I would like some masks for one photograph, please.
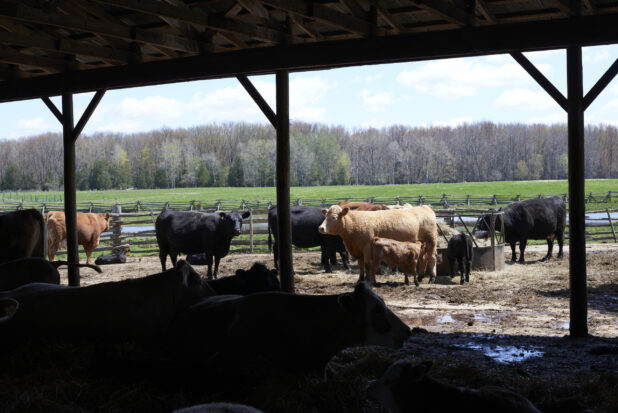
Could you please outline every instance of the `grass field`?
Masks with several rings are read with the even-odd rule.
[[[400,197],[432,196],[481,195],[561,195],[568,192],[568,184],[566,180],[558,181],[518,181],[476,182],[441,184],[384,185],[370,186],[339,186],[295,187],[291,188],[291,199],[312,199],[353,197],[358,198],[374,197],[379,198],[386,197],[391,198]],[[275,187],[249,188],[190,188],[139,190],[77,191],[77,203],[88,202],[120,203],[140,201],[145,202],[225,200],[256,200],[267,201],[276,199]],[[3,200],[20,200],[28,202],[48,202],[62,199],[63,193],[59,191],[52,192],[8,192],[2,193]],[[615,192],[618,197],[618,179],[586,180],[586,193],[605,194],[609,191]]]

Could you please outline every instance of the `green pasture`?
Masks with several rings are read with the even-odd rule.
[[[435,196],[480,195],[559,195],[568,193],[568,184],[566,180],[554,181],[509,181],[394,185],[358,186],[291,187],[291,200],[300,199],[340,198],[397,197]],[[138,201],[147,202],[162,202],[169,201],[180,202],[216,200],[256,200],[267,201],[276,199],[276,192],[274,187],[253,188],[249,187],[223,187],[221,188],[190,188],[134,190],[77,191],[77,202],[125,203]],[[54,198],[58,200],[64,195],[61,191],[51,192],[6,192],[1,194],[4,201],[17,200],[28,202],[51,202]],[[596,179],[586,181],[585,192],[597,194],[618,191],[618,179]],[[618,207],[618,201],[605,207]]]

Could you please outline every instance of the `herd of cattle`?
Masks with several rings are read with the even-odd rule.
[[[229,251],[231,239],[240,233],[242,221],[249,214],[236,212],[207,214],[198,212],[163,211],[155,222],[162,272],[141,278],[77,287],[60,286],[59,265],[72,265],[64,261],[53,261],[56,250],[67,243],[63,212],[49,212],[45,218],[33,209],[0,214],[0,334],[3,338],[1,345],[11,349],[25,341],[59,339],[73,341],[93,340],[100,343],[136,342],[146,346],[155,346],[160,356],[187,368],[245,365],[257,359],[264,360],[274,367],[295,371],[321,369],[338,351],[350,346],[377,345],[399,349],[408,338],[411,330],[385,304],[369,285],[375,284],[376,267],[382,262],[403,268],[406,284],[411,273],[416,286],[420,275],[430,274],[430,282],[436,277],[437,220],[430,206],[392,208],[382,205],[342,202],[327,209],[307,207],[292,207],[292,242],[299,247],[321,246],[321,262],[329,272],[338,252],[345,267],[349,268],[349,255],[357,260],[360,274],[358,283],[352,292],[334,295],[298,295],[281,292],[277,272],[255,263],[249,270],[238,270],[234,276],[219,278],[218,263]],[[538,411],[525,398],[503,390],[490,392],[452,387],[428,377],[423,367],[395,363],[369,391],[391,411],[408,411],[409,397],[401,386],[445,399],[445,395],[482,411]],[[566,209],[559,197],[517,202],[504,208],[503,222],[491,222],[490,215],[480,220],[485,227],[504,228],[506,242],[511,244],[515,261],[515,243],[519,242],[522,262],[527,239],[548,239],[547,259],[551,257],[554,237],[558,239],[562,257]],[[91,253],[98,244],[100,235],[109,229],[109,214],[80,214],[78,218],[78,243],[83,245],[88,257],[85,266],[101,271],[91,260]],[[472,251],[469,235],[451,237],[447,251],[458,263],[462,282],[468,281]],[[203,253],[209,270],[204,280],[187,261],[176,259],[181,254]],[[275,237],[275,267],[277,263],[277,208],[269,211],[269,230]],[[49,262],[43,256],[46,231]],[[167,254],[171,258],[173,269],[166,269]]]

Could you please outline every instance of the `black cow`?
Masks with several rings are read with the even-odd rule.
[[[473,257],[473,243],[471,238],[467,234],[462,233],[454,235],[449,240],[446,254],[449,261],[450,271],[451,277],[454,277],[454,266],[456,260],[458,265],[458,270],[460,274],[460,284],[464,285],[464,281],[469,282],[469,279],[471,264]]]
[[[156,236],[159,248],[159,255],[163,271],[166,269],[166,260],[168,253],[173,265],[176,265],[176,260],[179,253],[192,254],[204,252],[206,254],[208,269],[207,278],[213,278],[212,265],[212,259],[214,255],[215,261],[214,279],[218,278],[218,270],[220,259],[228,254],[232,238],[241,233],[242,220],[250,216],[250,212],[240,213],[236,211],[229,212],[205,213],[193,211],[172,211],[166,210],[159,215],[155,223]]]
[[[326,273],[332,272],[331,265],[336,265],[336,253],[339,252],[344,266],[348,271],[350,268],[349,259],[347,251],[341,237],[332,235],[322,234],[318,231],[318,227],[325,220],[320,207],[297,206],[290,208],[290,216],[292,236],[292,244],[300,248],[309,248],[319,246],[321,247],[321,261]],[[269,249],[271,248],[271,231],[275,239],[273,252],[275,266],[278,270],[278,250],[277,239],[278,241],[277,207],[274,206],[269,209],[268,220],[269,239],[268,237]]]
[[[566,224],[566,205],[558,195],[546,198],[537,198],[514,202],[500,209],[505,214],[496,216],[495,226],[496,230],[501,230],[503,220],[505,242],[510,244],[512,251],[512,261],[516,261],[516,255],[515,244],[519,242],[520,255],[519,262],[524,263],[524,253],[528,239],[547,239],[548,251],[542,262],[552,257],[554,238],[558,240],[559,249],[558,258],[563,258],[564,231]],[[491,215],[485,215],[479,222],[478,229],[489,230]]]
[[[219,295],[229,294],[244,295],[266,291],[280,291],[281,289],[276,270],[269,270],[262,264],[258,263],[254,263],[250,270],[245,270],[241,269],[237,270],[234,276],[225,277],[215,280],[207,281],[209,286]]]
[[[57,268],[63,265],[73,265],[66,261],[58,261],[50,262],[42,258],[23,258],[0,264],[0,291],[11,290],[26,284],[35,283],[41,283],[60,284],[60,275]],[[78,267],[88,267],[94,269],[101,274],[101,270],[98,266],[89,264],[77,264]]]
[[[45,222],[43,216],[39,211],[32,209],[28,209],[5,213],[0,213],[0,263],[22,258],[39,257],[43,258],[44,254],[44,244]]]

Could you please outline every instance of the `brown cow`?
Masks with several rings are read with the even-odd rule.
[[[343,208],[346,207],[351,210],[366,211],[371,211],[386,210],[391,209],[387,205],[383,204],[377,204],[366,202],[341,201],[340,201],[337,205]]]
[[[86,253],[88,264],[94,264],[91,258],[92,251],[99,245],[99,240],[101,233],[109,230],[109,213],[102,214],[86,213],[77,212],[77,220],[78,244],[83,246]],[[47,213],[46,219],[48,228],[48,259],[53,262],[57,249],[66,248],[66,240],[67,236],[66,227],[66,223],[64,211],[51,211]]]
[[[421,258],[421,273],[424,273],[428,264],[431,276],[430,283],[435,279],[436,271],[435,263],[437,240],[437,227],[435,214],[431,208],[426,205],[408,209],[372,211],[351,211],[346,207],[342,208],[337,205],[332,205],[329,210],[323,209],[325,219],[318,229],[321,233],[341,236],[350,255],[358,260],[360,272],[359,280],[363,280],[371,265],[371,244],[373,237],[377,236],[402,241],[420,241],[425,243],[426,252]]]
[[[464,411],[479,413],[541,413],[527,398],[519,394],[502,388],[490,386],[477,389],[456,386],[439,381],[427,375],[432,362],[425,362],[414,366],[409,360],[403,359],[392,364],[380,379],[376,380],[367,390],[369,397],[380,402],[389,412],[398,413],[417,411],[431,413],[435,412]]]
[[[405,284],[409,285],[408,273],[412,273],[415,285],[419,285],[417,278],[417,268],[418,260],[424,252],[424,244],[418,241],[414,242],[408,242],[398,241],[386,238],[374,237],[371,244],[371,256],[370,279],[371,283],[375,285],[376,281],[375,277],[377,269],[382,261],[391,267],[401,267],[405,275]]]
[[[45,223],[42,215],[39,211],[32,209],[26,209],[0,214],[0,263],[7,262],[15,259],[37,257],[44,258],[44,230]]]

